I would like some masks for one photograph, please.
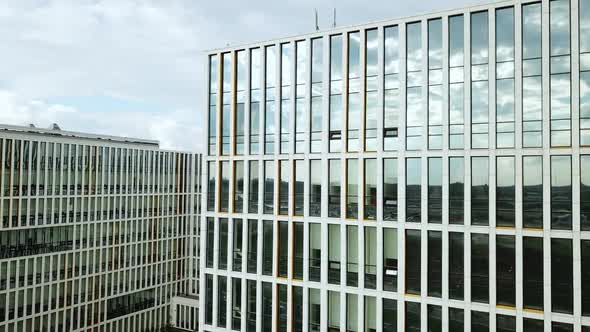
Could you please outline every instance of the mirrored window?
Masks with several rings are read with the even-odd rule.
[[[572,230],[572,189],[571,174],[572,170],[571,165],[571,156],[567,156],[551,156],[551,228],[553,229]]]
[[[384,27],[384,106],[383,125],[384,129],[383,136],[384,137],[383,148],[386,151],[398,150],[398,137],[399,115],[400,110],[399,105],[399,88],[400,84],[399,71],[399,32],[397,26]]]
[[[407,53],[406,64],[406,121],[406,150],[418,150],[422,148],[423,115],[422,86],[423,82],[422,67],[423,52],[422,45],[422,33],[421,22],[406,24],[406,49]]]

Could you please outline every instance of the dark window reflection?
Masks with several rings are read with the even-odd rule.
[[[421,158],[408,158],[406,161],[406,222],[421,222],[421,201],[422,203],[421,194]]]
[[[523,159],[523,226],[527,228],[543,228],[543,191],[542,156],[525,156]]]
[[[515,279],[516,275],[515,268],[515,241],[514,236],[506,235],[497,235],[496,240],[496,280],[497,304],[515,307],[516,294]]]
[[[441,297],[442,293],[442,233],[439,231],[428,231],[428,267],[428,296]]]
[[[489,240],[487,234],[471,234],[471,261],[472,301],[487,303],[489,300]]]
[[[543,310],[544,299],[543,298],[543,277],[544,273],[543,268],[544,264],[543,253],[543,238],[539,237],[523,237],[523,304],[525,308],[537,310]]]
[[[442,158],[428,158],[428,223],[442,223]]]
[[[429,304],[427,308],[427,327],[429,332],[437,332],[442,331],[442,310],[440,306],[434,305]]]
[[[581,179],[580,184],[580,221],[582,230],[590,230],[590,155],[584,155],[580,157],[581,166],[580,167],[580,175]]]
[[[449,296],[451,299],[462,300],[464,295],[464,233],[449,232]]]
[[[383,159],[383,220],[397,221],[398,194],[398,180],[397,159],[395,158]]]
[[[553,229],[572,230],[572,198],[571,175],[571,156],[551,156],[551,228]]]
[[[514,157],[498,157],[496,167],[496,226],[505,226],[514,227],[515,223],[515,161]]]
[[[485,312],[473,311],[471,313],[471,331],[489,331],[489,313]]]
[[[590,316],[590,240],[581,240],[581,266],[582,302],[582,314],[585,316]]]
[[[464,188],[465,176],[464,157],[450,157],[449,160],[449,224],[464,224]]]
[[[489,186],[488,157],[473,157],[471,169],[472,173],[471,201],[472,225],[489,225]]]
[[[512,332],[516,331],[516,318],[513,316],[501,315],[497,315],[496,320],[496,331],[499,332]]]
[[[453,308],[449,307],[449,327],[448,331],[464,331],[464,309],[457,308]]]
[[[405,250],[406,256],[406,293],[420,295],[421,287],[421,232],[418,230],[406,230],[406,246]]]
[[[551,238],[551,293],[552,312],[565,313],[573,314],[573,268],[572,245],[571,239],[567,239]]]
[[[406,328],[406,332],[417,332],[421,331],[421,317],[420,313],[421,307],[420,303],[412,302],[406,302],[405,305]]]
[[[544,329],[544,321],[542,320],[533,319],[527,318],[523,318],[523,332],[534,332],[543,331]]]

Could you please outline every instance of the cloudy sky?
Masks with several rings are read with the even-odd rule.
[[[265,1],[261,0],[235,1],[183,0],[157,1],[121,0],[2,0],[0,7],[0,123],[23,125],[31,123],[44,128],[55,122],[66,130],[159,139],[163,148],[197,151],[203,151],[202,124],[204,77],[203,71],[204,51],[222,46],[269,39],[313,31],[314,26],[313,13],[316,7],[319,12],[320,27],[330,27],[333,6],[337,8],[337,25],[342,26],[423,13],[487,2],[483,0],[397,0],[391,1],[309,0]]]

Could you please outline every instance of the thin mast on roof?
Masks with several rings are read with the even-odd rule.
[[[317,9],[314,9],[315,13],[315,30],[318,31],[319,31],[318,16],[318,14]]]
[[[333,8],[333,23],[332,27],[335,28],[336,26],[336,8]]]

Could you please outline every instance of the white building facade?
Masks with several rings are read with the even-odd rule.
[[[179,297],[192,299],[193,306],[197,306],[198,260],[198,231],[200,154],[160,150],[157,141],[87,134],[74,132],[2,125],[0,129],[0,257],[0,331],[156,331],[178,320],[173,305]]]
[[[207,52],[207,153],[203,158],[203,215],[201,221],[200,289],[201,293],[200,328],[205,331],[461,331],[590,331],[590,62],[590,0],[550,0],[544,1],[508,1],[331,30]]]

